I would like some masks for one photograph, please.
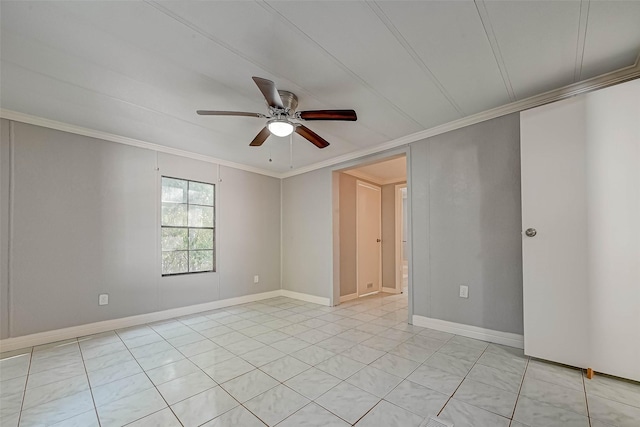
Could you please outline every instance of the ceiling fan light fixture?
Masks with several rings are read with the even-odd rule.
[[[287,120],[283,119],[276,119],[268,122],[267,126],[270,132],[274,135],[279,137],[283,137],[288,136],[293,133],[294,129],[294,125]]]
[[[258,77],[252,77],[262,94],[268,107],[268,114],[245,112],[210,110],[197,110],[197,115],[212,116],[229,116],[252,117],[267,119],[266,124],[249,144],[253,147],[260,147],[272,134],[281,137],[291,136],[293,131],[320,149],[329,147],[330,143],[298,121],[325,121],[329,120],[346,121],[357,121],[357,116],[355,110],[317,110],[297,111],[298,100],[296,95],[288,91],[278,90],[272,81]],[[290,119],[296,120],[294,123]]]

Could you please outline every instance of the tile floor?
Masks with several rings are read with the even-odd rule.
[[[432,415],[454,422],[454,426],[497,427],[640,427],[640,385],[603,376],[588,381],[580,371],[526,358],[520,350],[408,325],[406,296],[374,295],[345,303],[337,307],[325,307],[286,298],[276,298],[3,354],[0,363],[0,423],[3,427],[24,426],[217,426],[381,426],[421,426]]]

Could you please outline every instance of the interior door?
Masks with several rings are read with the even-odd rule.
[[[637,224],[640,215],[640,80],[634,80],[521,113],[522,203],[523,229],[530,231],[523,236],[524,320],[525,354],[583,368],[591,368],[598,372],[640,381],[640,342],[637,338],[640,321],[640,232]]]
[[[356,225],[357,243],[357,291],[360,296],[380,290],[381,264],[381,188],[358,180],[357,185],[357,221]]]
[[[585,139],[582,102],[575,98],[521,113],[521,177],[522,199],[524,323],[525,354],[574,366],[587,367],[588,346],[587,243],[587,213]]]
[[[396,193],[395,202],[395,218],[396,224],[395,228],[396,248],[396,283],[395,288],[398,293],[407,292],[408,282],[408,264],[406,248],[407,242],[407,188],[405,184],[395,186]]]
[[[402,270],[402,292],[408,292],[408,253],[407,249],[408,237],[408,208],[407,197],[408,195],[407,188],[406,186],[402,188],[402,243],[401,248]]]

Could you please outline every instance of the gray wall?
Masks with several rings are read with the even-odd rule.
[[[6,273],[9,154],[8,122],[2,121],[0,160],[0,231],[2,239],[0,306],[3,338],[7,336],[8,320],[14,336],[254,293],[282,288],[328,298],[333,290],[332,167],[281,180],[183,158],[19,123],[15,123],[13,230],[11,285],[7,288]],[[509,332],[522,333],[522,297],[520,208],[519,120],[517,113],[410,144],[410,190],[411,201],[413,304],[415,314]],[[217,183],[217,273],[161,278],[159,272],[159,231],[158,192],[161,173]],[[110,304],[99,308],[96,297],[102,292],[110,293]],[[460,283],[470,286],[470,299],[457,297]],[[253,286],[252,275],[260,274],[260,283]],[[8,307],[6,295],[10,290],[13,305]]]
[[[330,298],[332,293],[333,273],[332,186],[332,172],[328,167],[318,170],[284,179],[282,183],[282,242],[283,246],[282,259],[282,289],[305,293],[321,297]]]
[[[412,248],[414,314],[506,332],[523,333],[521,233],[519,115],[513,114],[439,135],[411,145]],[[469,299],[458,298],[460,284],[469,285]]]
[[[220,287],[220,298],[229,298],[259,292],[265,292],[281,288],[280,277],[280,260],[281,256],[280,243],[281,234],[280,225],[281,218],[280,205],[280,180],[232,168],[221,166],[219,187],[221,201],[217,212],[220,224],[218,238],[219,246],[219,265],[226,267],[219,269],[221,284],[228,284]],[[259,275],[259,284],[253,284],[253,275]]]
[[[15,122],[13,177],[14,182],[11,263],[11,297],[10,314],[11,337],[205,302],[236,296],[280,289],[280,181],[276,179],[213,164]],[[217,272],[161,278],[159,248],[159,191],[161,174],[216,183]],[[8,143],[3,126],[2,151],[2,178],[5,174],[4,158]],[[109,306],[97,306],[98,293],[109,293]],[[5,211],[8,200],[3,192],[1,213]],[[253,285],[253,274],[260,274],[260,284]],[[4,251],[8,241],[3,233],[2,246]]]
[[[506,332],[519,333],[523,332],[519,135],[519,114],[512,114],[410,144],[409,160],[410,164],[409,189],[411,221],[413,314]],[[325,168],[283,180],[283,288],[329,298],[333,288],[332,255],[332,168]],[[460,284],[469,285],[469,299],[458,298]],[[347,166],[354,166],[359,162],[355,161]]]

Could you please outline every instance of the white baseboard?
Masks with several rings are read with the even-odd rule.
[[[340,296],[340,300],[339,298],[340,303],[359,298],[357,293],[351,293],[353,294],[343,295],[345,296]]]
[[[10,351],[88,335],[164,320],[211,310],[283,296],[299,299],[304,299],[298,293],[294,296],[283,293],[283,289],[273,291],[214,301],[206,303],[171,309],[139,315],[87,324],[0,340],[0,352]],[[306,296],[310,298],[319,298],[311,296]]]
[[[308,294],[296,292],[288,290],[283,289],[279,292],[281,292],[281,296],[287,297],[299,300],[331,307],[331,303],[329,298],[321,297],[316,296]]]
[[[364,297],[366,296],[378,294],[378,293],[382,291],[379,290],[378,290],[371,292],[360,295],[357,297]]]
[[[401,293],[401,291],[395,288],[384,287],[383,285],[382,290],[382,292],[386,293],[399,294]]]
[[[522,349],[524,348],[524,339],[523,335],[492,330],[469,325],[461,324],[417,315],[413,315],[412,321],[415,326],[425,327],[441,331],[476,339],[509,346]]]

